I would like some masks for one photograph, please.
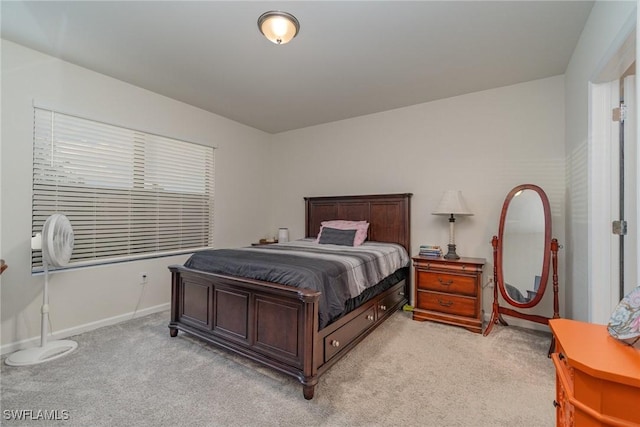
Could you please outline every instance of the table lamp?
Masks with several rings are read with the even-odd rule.
[[[449,217],[450,232],[448,248],[448,252],[444,256],[445,259],[457,259],[461,258],[456,254],[456,248],[454,234],[455,215],[462,216],[469,216],[473,214],[467,207],[462,196],[462,192],[458,190],[449,190],[444,193],[440,202],[436,209],[432,214],[435,215],[448,215]]]

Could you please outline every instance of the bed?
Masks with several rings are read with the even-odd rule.
[[[170,335],[175,338],[180,330],[298,379],[302,385],[304,399],[312,399],[320,376],[353,348],[372,331],[406,303],[409,290],[408,266],[403,268],[404,277],[373,286],[370,292],[359,299],[348,300],[351,306],[338,316],[320,317],[324,294],[317,290],[232,275],[209,272],[192,262],[195,268],[179,265],[170,266],[171,276],[171,317],[169,325]],[[305,198],[305,238],[315,238],[323,221],[338,220],[365,221],[369,222],[368,241],[401,245],[410,255],[410,207],[411,193],[397,194]]]

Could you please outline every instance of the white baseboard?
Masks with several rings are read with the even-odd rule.
[[[52,339],[64,339],[76,335],[103,327],[112,325],[166,310],[170,309],[170,303],[165,303],[159,305],[124,314],[69,328],[52,333],[49,337]],[[40,345],[41,336],[35,337],[20,341],[6,344],[0,347],[0,355],[2,355],[16,351]]]

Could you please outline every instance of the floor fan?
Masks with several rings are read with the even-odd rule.
[[[41,239],[41,244],[44,275],[43,303],[41,313],[41,346],[18,351],[12,354],[6,359],[6,364],[14,366],[34,365],[59,358],[71,352],[77,348],[77,343],[70,340],[47,340],[49,315],[48,292],[49,266],[58,267],[66,265],[70,259],[74,243],[74,235],[72,227],[67,217],[61,214],[54,214],[47,218],[44,224]],[[37,245],[32,244],[37,250]]]

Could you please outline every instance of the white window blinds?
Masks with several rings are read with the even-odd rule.
[[[214,149],[209,147],[89,120],[35,107],[34,119],[32,231],[34,235],[41,231],[47,217],[55,213],[62,213],[68,217],[74,229],[75,241],[73,253],[69,266],[89,265],[185,252],[211,246],[213,233]],[[32,271],[42,270],[41,251],[32,251]]]

